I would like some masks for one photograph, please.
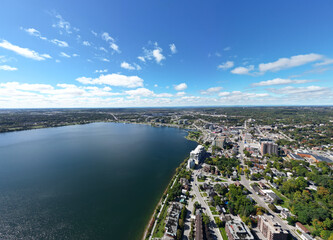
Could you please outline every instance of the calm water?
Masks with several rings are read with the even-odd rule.
[[[184,138],[186,131],[170,128],[156,128],[140,125],[105,123],[91,124],[0,134],[0,239],[132,239],[140,239],[144,228],[155,206],[168,183],[175,169],[197,144],[189,141]]]

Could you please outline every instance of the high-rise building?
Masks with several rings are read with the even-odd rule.
[[[190,159],[193,159],[196,165],[197,163],[197,165],[204,161],[204,158],[206,154],[205,148],[201,145],[199,145],[194,149],[196,150],[191,151],[190,155]]]
[[[263,215],[259,215],[258,218],[258,228],[265,238],[269,240],[287,240],[288,238],[289,233],[285,230],[274,220],[274,216],[273,216],[265,214]]]
[[[272,142],[268,141],[265,141],[261,142],[261,153],[262,155],[269,154],[273,154],[278,155],[278,145]]]

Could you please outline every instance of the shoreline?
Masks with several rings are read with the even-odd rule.
[[[163,193],[159,200],[159,201],[155,207],[153,212],[144,230],[143,236],[142,236],[141,240],[143,240],[147,239],[147,235],[149,228],[151,224],[154,219],[154,217],[156,213],[156,211],[160,205],[163,201],[163,197],[164,195],[172,184],[173,179],[177,176],[178,172],[177,171],[182,164],[186,163],[186,162],[189,158],[190,157],[186,157],[177,167],[175,170],[175,172],[169,182],[169,183]],[[188,138],[188,134],[185,138],[190,141],[193,141],[199,144],[199,143],[197,140],[191,139]],[[150,234],[152,234],[151,232]]]
[[[117,123],[130,124],[134,124],[145,125],[153,127],[167,127],[174,128],[183,129],[187,131],[191,130],[195,130],[191,128],[181,127],[176,125],[166,124],[158,124],[141,122],[136,122],[116,121],[93,121],[91,122],[84,122],[86,123],[75,122],[66,124],[62,124],[54,126],[42,126],[34,128],[18,129],[5,131],[1,131],[0,134],[11,133],[16,132],[27,131],[43,129],[50,128],[64,127],[68,126],[83,125],[97,123]]]
[[[190,138],[187,136],[189,136],[188,132],[195,129],[181,127],[176,125],[166,124],[159,124],[140,122],[136,122],[116,121],[91,121],[93,122],[79,123],[75,123],[75,122],[68,124],[64,124],[56,126],[45,126],[34,128],[22,129],[6,131],[0,132],[0,134],[12,133],[17,132],[28,131],[44,129],[50,128],[54,128],[70,126],[81,125],[86,125],[96,123],[106,123],[133,124],[144,125],[152,127],[167,127],[181,129],[187,131],[187,135],[183,137],[185,138],[189,141],[194,141],[192,142],[200,143],[195,139]],[[173,174],[168,183],[152,212],[146,225],[141,239],[144,240],[147,238],[147,234],[150,226],[153,224],[156,219],[154,219],[155,215],[159,213],[156,212],[164,199],[163,198],[168,190],[171,186],[172,185],[172,181],[174,180],[178,173],[177,169],[188,160],[187,156],[175,169]]]

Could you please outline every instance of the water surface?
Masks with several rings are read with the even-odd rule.
[[[186,131],[172,128],[155,128],[143,125],[107,123],[94,123],[94,124],[60,127],[0,134],[0,239],[140,239],[144,228],[155,206],[168,183],[175,169],[197,144],[185,139]]]

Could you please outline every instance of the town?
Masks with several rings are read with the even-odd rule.
[[[333,240],[333,154],[332,150],[333,128],[333,107],[231,107],[229,108],[187,108],[133,109],[93,109],[3,110],[0,119],[1,127],[0,131],[4,132],[98,122],[112,122],[150,125],[156,127],[172,127],[186,129],[188,133],[187,138],[198,143],[196,147],[177,169],[155,210],[147,226],[143,239],[166,240],[176,239],[191,240],[211,239],[226,240],[250,240],[254,239],[281,240],[293,239],[304,240]]]
[[[316,239],[333,239],[333,201],[333,183],[332,176],[333,170],[332,137],[329,143],[311,147],[303,140],[303,145],[292,138],[285,129],[290,130],[290,126],[282,125],[259,125],[255,119],[251,118],[244,120],[243,125],[225,125],[197,117],[195,120],[178,120],[178,124],[186,125],[192,130],[187,137],[200,143],[191,153],[189,158],[181,164],[166,191],[145,235],[145,239],[194,239],[245,240],[258,239],[278,240],[297,239],[307,240]],[[309,128],[309,124],[304,126],[298,123],[295,129]],[[163,124],[161,120],[153,122]]]

